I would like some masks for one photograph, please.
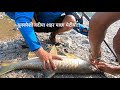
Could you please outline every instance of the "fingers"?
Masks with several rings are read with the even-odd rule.
[[[98,65],[99,64],[107,64],[103,61],[99,61]]]
[[[52,59],[48,60],[47,60],[43,62],[43,69],[46,70],[47,69],[52,70],[56,70],[56,66]]]
[[[100,63],[96,66],[99,68],[103,68],[107,67],[108,64],[103,61],[102,62],[98,62]]]
[[[100,64],[104,64],[104,62],[99,60],[100,61],[93,59],[95,60],[90,60],[90,63],[98,69],[99,69],[98,65]]]
[[[44,62],[43,60],[43,69],[46,70],[45,60]]]
[[[51,70],[52,68],[51,69],[51,64],[49,60],[46,61],[47,65],[46,66],[48,65],[48,69]]]
[[[47,66],[50,71],[51,69],[50,61],[48,60],[44,61],[43,62],[43,70],[47,70],[46,69]]]
[[[105,65],[97,65],[98,68],[102,68],[101,69],[105,67]]]
[[[89,55],[89,59],[91,64],[94,65],[95,64],[95,60],[93,59],[91,55]]]
[[[91,64],[94,65],[95,65],[94,61],[90,61]]]
[[[43,70],[50,69],[48,70],[52,70],[51,61],[47,60],[45,61],[43,61]]]
[[[103,61],[99,61],[96,65],[95,63],[95,67],[99,69],[100,70],[104,70],[105,69],[107,64]]]
[[[45,49],[41,48],[36,51],[38,52],[36,52],[38,57],[39,57],[43,64],[43,68],[44,70],[48,69],[51,70],[55,70],[56,68],[54,62],[51,60],[54,58],[56,58],[60,60],[62,59],[59,57],[52,57],[52,55],[44,50]]]
[[[52,59],[64,60],[60,57],[58,56],[52,56]]]
[[[56,70],[56,66],[51,57],[50,62],[53,70]]]
[[[49,61],[50,61],[49,65],[49,69],[52,70],[56,70],[57,69],[56,65],[53,60],[53,59],[62,60],[63,60],[61,57],[57,56],[51,56],[53,57],[49,57]]]
[[[98,61],[94,60],[93,60],[89,62],[91,63],[91,64],[95,66],[99,63]]]
[[[43,69],[46,70],[46,69],[51,70],[56,70],[57,68],[55,62],[54,63],[53,59],[62,60],[62,58],[58,56],[48,56],[50,57],[40,60],[43,61]]]
[[[106,71],[107,68],[106,65],[97,65],[98,69],[102,71]]]

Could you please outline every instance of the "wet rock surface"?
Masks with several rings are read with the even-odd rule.
[[[56,38],[61,39],[62,43],[58,46],[57,47],[58,52],[67,52],[75,55],[80,58],[84,60],[89,60],[88,56],[89,54],[89,47],[90,49],[89,41],[87,37],[78,33],[74,30],[72,30],[70,31],[59,35],[58,34]],[[29,58],[28,55],[30,51],[27,47],[27,49],[23,49],[21,46],[23,42],[24,39],[22,38],[21,34],[17,33],[17,34],[10,36],[6,39],[4,37],[4,33],[3,35],[0,39],[0,61],[11,60],[20,60],[18,61],[26,60]],[[11,72],[10,72],[1,76],[1,78],[44,78],[44,76],[42,72],[41,71],[33,70],[16,70]],[[84,75],[68,74],[57,74],[52,78],[119,78],[120,76],[118,75],[113,75],[106,73],[103,74],[105,75],[101,74],[88,74]],[[106,36],[105,40],[107,41],[111,48],[112,48],[113,44],[112,45],[112,40],[117,31],[120,26],[119,25],[120,21],[118,21],[116,22],[107,29],[109,29]],[[109,63],[117,64],[119,64],[115,62],[115,59],[112,53],[111,52],[103,42],[102,46],[102,50],[103,54],[102,55],[102,59]],[[49,51],[51,44],[49,40],[49,37],[50,33],[37,33],[38,38],[41,40],[43,47],[45,50]],[[88,22],[85,20],[84,24],[88,25]],[[16,32],[20,32],[17,30],[13,31]],[[11,27],[14,28],[14,25]],[[7,37],[6,35],[5,33],[5,37]],[[0,21],[1,23],[1,19]],[[0,34],[1,37],[1,33]],[[1,31],[1,28],[0,30]]]

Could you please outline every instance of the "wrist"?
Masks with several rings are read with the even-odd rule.
[[[38,56],[38,52],[40,54],[42,52],[43,48],[41,47],[37,49],[33,52]]]

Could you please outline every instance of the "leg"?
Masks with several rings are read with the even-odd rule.
[[[120,27],[119,29],[113,40],[113,46],[115,53],[116,53],[119,64],[120,64]]]
[[[106,32],[107,29],[111,24],[119,19],[120,19],[120,13],[118,12],[99,12],[95,14],[90,21],[89,28],[90,26],[89,37],[91,48],[92,54],[94,58],[98,57],[100,52],[100,48],[101,44],[104,39]]]
[[[55,38],[57,34],[59,34],[70,30],[74,27],[69,27],[65,25],[64,27],[60,28],[56,31],[51,33],[50,38],[50,39],[53,44],[56,43],[56,38]],[[62,23],[66,24],[67,23],[71,23],[69,22],[75,23],[76,21],[74,16],[72,15],[66,15],[62,22]]]
[[[106,62],[99,62],[98,67],[99,69],[108,73],[115,74],[120,74],[120,66],[117,66],[105,63]],[[117,58],[119,62],[120,65],[120,27],[119,29],[113,40],[113,47],[115,52],[117,56]]]

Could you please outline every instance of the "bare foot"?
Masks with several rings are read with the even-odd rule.
[[[59,43],[58,40],[57,41],[55,37],[57,36],[53,33],[51,33],[49,39],[50,40],[52,44],[56,45],[60,45],[60,41]]]

